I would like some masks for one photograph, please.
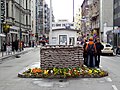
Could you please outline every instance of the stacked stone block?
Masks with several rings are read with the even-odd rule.
[[[41,62],[40,67],[43,69],[51,69],[55,67],[58,68],[62,68],[75,67],[82,66],[83,64],[83,48],[80,46],[45,46],[47,47],[42,47],[40,50],[40,64]]]

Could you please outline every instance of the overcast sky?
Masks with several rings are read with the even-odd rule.
[[[52,0],[53,11],[54,17],[55,15],[55,20],[62,19],[68,19],[70,21],[74,20],[73,19],[73,0]],[[84,0],[74,0],[75,6],[75,10],[74,14],[75,16],[77,12],[81,5],[83,1]],[[51,0],[46,0],[46,2],[49,6],[50,1]]]

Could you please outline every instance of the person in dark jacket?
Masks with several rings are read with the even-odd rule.
[[[14,45],[15,43],[15,50],[18,51],[19,41],[20,40],[15,40]]]
[[[83,52],[84,64],[85,65],[87,66],[87,53],[85,49],[87,44],[86,41],[87,43],[87,39],[84,39]]]
[[[100,60],[101,51],[104,47],[101,43],[99,38],[97,38],[96,41],[95,46],[96,44],[96,52],[97,50],[96,57],[95,66],[99,68]]]
[[[6,51],[6,47],[7,45],[5,41],[3,43],[3,51]]]

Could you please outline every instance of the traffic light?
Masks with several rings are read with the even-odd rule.
[[[5,20],[5,0],[1,0],[1,22],[3,23]]]

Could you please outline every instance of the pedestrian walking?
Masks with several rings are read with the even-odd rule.
[[[104,47],[101,43],[99,38],[97,38],[96,41],[95,46],[96,44],[96,49],[97,53],[96,53],[95,66],[99,68],[100,60],[101,51]]]
[[[95,59],[96,47],[94,41],[93,43],[93,38],[89,38],[89,41],[87,45],[86,45],[87,59],[87,66],[90,67],[94,68],[95,66]]]
[[[87,44],[87,39],[84,39],[83,50],[83,55],[84,61],[84,65],[88,66],[87,63],[87,53],[85,49]]]

